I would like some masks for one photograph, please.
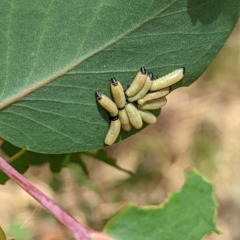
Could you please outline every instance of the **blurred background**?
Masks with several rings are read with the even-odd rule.
[[[219,205],[217,222],[218,228],[222,231],[221,235],[211,234],[203,239],[210,240],[240,240],[240,234],[240,129],[240,20],[224,47],[203,75],[195,83],[188,87],[177,89],[168,96],[168,102],[158,119],[157,124],[149,126],[139,133],[107,149],[108,154],[116,159],[120,166],[137,173],[131,177],[125,173],[88,156],[83,154],[90,176],[86,177],[81,168],[71,165],[63,170],[58,174],[52,174],[47,164],[41,166],[31,167],[25,175],[31,182],[59,204],[82,223],[100,231],[109,218],[126,204],[133,203],[144,205],[161,204],[170,192],[179,190],[184,183],[184,170],[190,166],[197,168],[204,176],[215,184],[215,193]],[[47,213],[29,196],[12,181],[8,181],[6,185],[0,185],[0,224],[9,236],[14,236],[19,240],[51,240],[72,239],[65,228]]]

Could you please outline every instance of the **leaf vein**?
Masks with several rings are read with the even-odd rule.
[[[29,136],[19,128],[13,126],[9,124],[5,121],[4,122],[0,120],[1,125],[9,126],[7,127],[14,129],[17,133],[17,131],[21,133],[33,143],[33,146],[36,146],[36,142]]]
[[[35,120],[31,118],[15,112],[10,112],[6,111],[6,113],[10,113],[14,115],[19,116],[28,120],[34,123],[46,128],[59,135],[66,137],[66,138],[71,140],[72,142],[77,143],[76,140],[68,135],[62,133],[55,129],[51,127],[46,125],[47,124],[43,124],[39,122],[38,122]]]
[[[49,13],[53,5],[54,0],[52,0],[47,11],[46,12],[46,17],[43,30],[41,36],[39,40],[39,43],[37,48],[36,57],[34,63],[32,67],[32,70],[29,75],[26,79],[26,83],[27,85],[32,76],[37,65],[40,49],[47,30],[48,26],[47,24],[49,19]]]
[[[44,113],[60,117],[64,118],[71,119],[79,121],[88,123],[101,126],[105,126],[107,125],[103,124],[100,123],[87,121],[80,118],[70,117],[71,116],[66,116],[56,113],[42,110],[32,107],[24,105],[18,103],[14,105],[17,106],[28,109],[30,109],[37,112],[42,113]]]

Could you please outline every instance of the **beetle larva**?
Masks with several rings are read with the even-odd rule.
[[[140,114],[135,106],[131,103],[127,102],[125,108],[131,124],[134,128],[139,129],[141,128],[143,124],[142,119],[140,115]]]
[[[118,115],[118,109],[115,103],[109,98],[105,95],[100,93],[98,90],[96,93],[95,91],[95,96],[98,102],[103,108],[109,112],[110,116],[115,117]]]
[[[121,123],[121,126],[124,131],[130,131],[132,129],[132,125],[131,124],[125,108],[120,110],[119,111],[119,119]]]
[[[115,104],[117,105],[118,109],[123,109],[125,106],[126,100],[124,91],[122,86],[121,83],[114,78],[111,78],[111,90],[114,100]]]
[[[143,87],[142,88],[135,96],[128,98],[128,101],[133,102],[138,100],[144,97],[151,87],[153,83],[153,74],[151,73],[150,72],[147,76],[146,81]]]
[[[155,115],[149,111],[145,110],[140,110],[140,109],[138,110],[143,121],[147,123],[148,124],[152,124],[156,123],[157,119]]]
[[[110,126],[107,134],[105,138],[105,141],[104,141],[106,145],[111,145],[115,142],[119,135],[121,129],[121,125],[120,121],[118,117],[113,117],[115,118],[111,118]]]
[[[154,92],[150,92],[147,94],[142,98],[138,100],[138,104],[141,105],[143,105],[145,102],[160,98],[165,96],[169,94],[171,90],[171,85],[170,87],[167,87],[165,88]]]
[[[147,102],[146,101],[143,105],[139,105],[138,108],[138,109],[145,110],[154,110],[162,108],[165,104],[166,106],[167,101],[166,97],[162,97],[158,99],[157,99]]]
[[[150,89],[150,91],[156,91],[165,88],[174,84],[179,81],[184,77],[185,69],[184,67],[181,68],[176,70],[168,74],[153,81],[153,83]]]
[[[137,94],[141,89],[144,85],[146,81],[147,76],[146,71],[147,70],[143,67],[141,67],[139,71],[133,81],[130,86],[126,91],[126,93],[127,97],[131,97]]]

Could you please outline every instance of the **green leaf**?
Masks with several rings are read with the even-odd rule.
[[[82,168],[85,174],[88,175],[87,167],[81,158],[79,153],[67,154],[46,154],[36,153],[29,151],[27,151],[20,155],[16,157],[17,154],[21,152],[22,149],[19,148],[6,141],[5,140],[1,146],[1,149],[6,155],[10,157],[10,158],[14,156],[15,159],[11,159],[10,163],[17,171],[21,173],[25,173],[27,170],[29,165],[40,165],[48,163],[51,171],[54,173],[56,173],[60,172],[62,168],[66,167],[71,163],[75,163],[77,164],[75,168],[78,167]],[[0,184],[5,184],[6,182],[9,178],[6,174],[0,171]]]
[[[4,232],[0,226],[0,240],[7,240],[6,236]]]
[[[70,154],[70,159],[71,163],[77,164],[77,166],[79,166],[84,174],[85,174],[85,176],[89,177],[89,174],[88,169],[86,164],[82,158],[82,157],[81,153],[72,153],[74,154]]]
[[[49,163],[50,170],[55,173],[56,173],[60,172],[62,168],[66,167],[69,161],[68,155],[66,154],[47,154],[33,153],[31,160],[29,163],[31,165],[40,165],[44,164]]]
[[[50,168],[52,172],[56,173],[60,172],[63,167],[66,167],[69,161],[69,159],[68,155],[62,154],[55,154],[53,155],[47,155],[46,157],[46,161],[50,163]]]
[[[160,76],[182,66],[186,66],[186,76],[176,87],[189,85],[200,76],[222,47],[230,34],[239,17],[239,0],[224,1],[214,0],[173,0],[150,1],[141,0],[137,1],[129,0],[116,1],[104,0],[57,1],[39,0],[31,1],[24,0],[20,1],[0,1],[0,19],[1,33],[0,50],[1,54],[0,67],[0,137],[21,148],[43,153],[62,153],[84,151],[101,148],[108,128],[108,117],[106,112],[97,105],[94,95],[95,90],[100,90],[110,97],[109,80],[113,75],[125,85],[130,84],[139,68],[143,65],[156,76]],[[128,134],[121,133],[119,139],[124,139]]]
[[[10,162],[10,165],[19,172],[23,174],[24,173],[28,170],[29,165],[41,165],[47,163],[49,163],[50,168],[52,172],[60,172],[62,168],[67,166],[69,159],[66,154],[45,154],[35,153],[30,151],[26,151],[21,155],[17,157],[17,158]],[[17,147],[6,141],[5,140],[1,147],[2,151],[10,157],[14,157],[13,156],[21,151],[21,149]],[[9,178],[6,174],[1,171],[0,172],[0,184],[5,184],[6,182]]]
[[[105,150],[101,149],[99,150],[94,153],[82,153],[85,154],[103,162],[124,172],[130,175],[133,175],[133,172],[129,171],[130,170],[125,169],[118,165],[116,159],[112,158],[108,156]]]
[[[14,236],[14,238],[12,239],[19,240],[32,240],[33,238],[29,232],[29,230],[23,227],[22,228],[22,223],[21,223],[14,219],[12,219],[10,223],[10,225],[8,231],[9,235]]]
[[[130,239],[145,240],[149,239],[154,240],[176,240],[189,239],[200,240],[203,236],[212,232],[219,233],[215,225],[216,209],[217,208],[215,200],[213,196],[213,186],[205,180],[195,171],[187,172],[185,183],[181,190],[171,195],[164,205],[144,207],[128,206],[123,209],[112,219],[108,223],[105,228],[105,232],[116,240]]]
[[[4,141],[0,148],[1,148],[2,151],[10,157],[14,156],[16,154],[21,151],[21,148],[19,148],[6,141]]]

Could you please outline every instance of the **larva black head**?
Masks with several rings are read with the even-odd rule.
[[[183,73],[184,75],[186,70],[185,68],[186,67],[182,67]]]
[[[125,104],[123,107],[117,109],[120,111],[124,109],[125,108]]]
[[[112,121],[114,121],[118,120],[118,116],[114,116],[116,117],[110,117],[111,122]]]
[[[118,85],[118,82],[116,78],[112,77],[111,80],[110,80],[113,85],[116,86]]]
[[[169,86],[169,94],[172,90],[172,86],[173,85]]]
[[[136,101],[135,100],[132,104],[136,107],[138,106],[138,102]]]
[[[147,74],[149,75],[148,76],[150,80],[154,80],[153,77],[153,73],[151,72]]]
[[[140,72],[144,75],[145,75],[147,71],[146,71],[145,67],[141,67],[140,70]]]
[[[98,91],[95,92],[95,97],[99,100],[103,99],[102,98],[102,94]]]

